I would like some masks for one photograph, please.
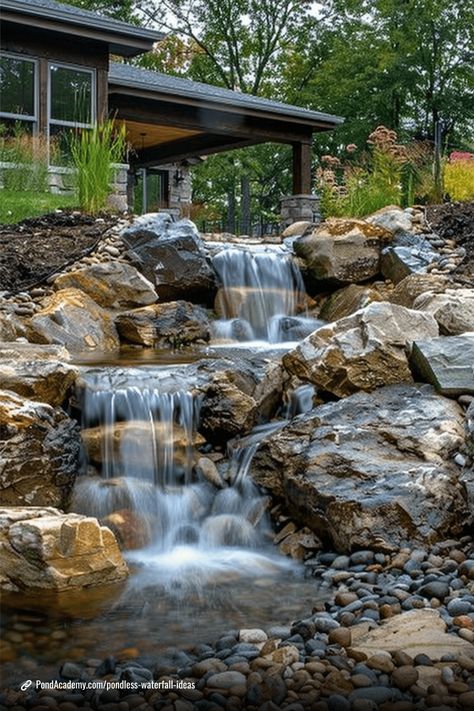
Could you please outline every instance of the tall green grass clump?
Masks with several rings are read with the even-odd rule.
[[[6,131],[4,127],[0,126],[0,162],[10,164],[2,169],[2,181],[4,189],[14,192],[32,192],[43,193],[49,190],[48,169],[48,142],[44,136],[34,136],[19,122],[14,125],[12,133]]]
[[[114,163],[119,163],[123,161],[127,145],[124,125],[117,127],[113,120],[108,120],[102,123],[94,125],[92,129],[84,130],[71,136],[70,151],[73,165],[76,171],[76,186],[80,208],[87,213],[95,214],[106,207],[108,197],[111,193],[111,184],[114,174]]]

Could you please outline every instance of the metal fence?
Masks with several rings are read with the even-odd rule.
[[[280,221],[266,222],[255,222],[251,224],[237,221],[230,223],[224,220],[196,220],[197,226],[200,231],[206,233],[228,233],[238,235],[248,235],[252,237],[262,237],[266,235],[274,235],[281,233],[281,225]]]

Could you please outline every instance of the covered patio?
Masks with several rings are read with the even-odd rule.
[[[290,144],[293,150],[293,171],[292,194],[282,199],[282,222],[288,224],[296,220],[316,221],[319,215],[318,198],[312,193],[311,148],[313,133],[331,130],[343,121],[339,117],[249,95],[120,63],[111,63],[108,78],[109,113],[126,126],[128,140],[133,148],[130,161],[132,171],[153,169],[178,164],[187,165],[198,157],[267,142]],[[177,167],[174,180],[178,185],[184,178]],[[172,186],[167,186],[169,195]]]

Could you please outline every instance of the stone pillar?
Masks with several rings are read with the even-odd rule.
[[[320,204],[320,200],[318,196],[313,194],[296,194],[294,195],[286,196],[281,199],[281,225],[283,230],[294,222],[305,221],[316,223],[321,222]]]

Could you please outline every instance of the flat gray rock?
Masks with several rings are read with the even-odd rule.
[[[442,394],[450,396],[458,396],[464,394],[474,394],[474,331],[459,336],[439,337],[428,340],[414,341],[411,357],[411,364],[423,378],[432,384]]]

